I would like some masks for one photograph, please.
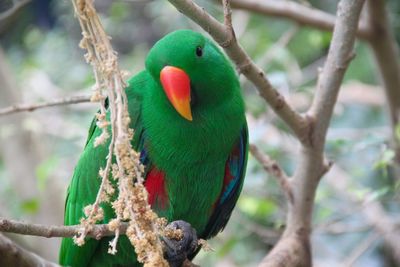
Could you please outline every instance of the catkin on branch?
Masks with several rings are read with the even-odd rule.
[[[120,224],[122,220],[129,220],[127,235],[135,249],[139,261],[144,263],[144,266],[169,266],[163,257],[162,245],[159,236],[162,228],[157,215],[151,210],[147,200],[147,192],[143,184],[143,172],[144,168],[140,162],[140,155],[131,147],[131,140],[133,136],[133,129],[129,128],[130,120],[128,109],[128,101],[124,90],[126,86],[118,65],[116,52],[112,49],[109,38],[105,33],[93,4],[93,0],[73,0],[74,8],[81,27],[83,37],[80,43],[80,47],[86,50],[85,58],[88,63],[92,65],[96,82],[94,88],[93,101],[100,101],[101,105],[100,112],[97,116],[97,126],[103,131],[95,140],[94,146],[101,145],[110,140],[106,166],[99,172],[102,180],[96,200],[87,210],[87,216],[82,221],[83,231],[75,240],[77,244],[83,244],[86,235],[97,221],[102,219],[101,203],[110,201],[110,195],[118,192],[117,199],[110,205],[115,209],[116,217],[111,224],[115,230],[115,238],[110,243],[110,253],[115,254],[119,235],[119,228],[115,226]],[[116,182],[118,190],[114,190],[110,178],[110,172]],[[107,120],[105,102],[108,97],[109,121]],[[115,155],[116,163],[111,162]]]

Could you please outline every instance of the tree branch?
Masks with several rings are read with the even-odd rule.
[[[389,109],[389,113],[391,118],[393,146],[396,151],[396,162],[399,167],[400,165],[400,140],[396,139],[395,128],[400,122],[400,53],[398,45],[391,30],[388,18],[388,14],[385,9],[385,1],[381,0],[369,0],[367,3],[367,19],[368,25],[374,37],[370,39],[370,44],[375,58],[385,91]],[[398,180],[400,178],[400,170],[397,171]]]
[[[342,79],[349,63],[353,57],[353,47],[359,19],[364,0],[341,0],[338,6],[337,17],[332,41],[326,63],[319,79],[317,92],[307,117],[303,117],[292,109],[283,98],[270,84],[263,71],[254,64],[236,41],[233,34],[222,24],[193,2],[188,0],[169,0],[175,7],[202,27],[223,47],[228,55],[236,64],[240,72],[256,85],[260,93],[276,112],[291,128],[303,145],[300,152],[299,163],[292,181],[294,201],[293,205],[289,205],[289,209],[286,228],[282,238],[267,257],[262,261],[261,266],[311,266],[311,253],[309,237],[311,229],[311,221],[315,192],[320,179],[329,168],[330,164],[325,163],[323,153],[327,129],[330,121]],[[224,9],[228,8],[225,3]],[[228,14],[225,9],[224,14]]]
[[[371,200],[373,201],[368,201],[364,203],[364,207],[363,211],[364,215],[367,219],[373,226],[383,239],[392,252],[394,258],[399,265],[400,263],[400,230],[389,216],[380,203],[375,200]]]
[[[81,225],[67,226],[53,226],[47,225],[26,223],[13,220],[4,219],[0,218],[0,232],[6,232],[27,235],[39,236],[48,238],[55,237],[72,237],[80,234],[83,228]],[[96,224],[88,232],[87,236],[97,239],[106,236],[115,236],[115,231],[110,231],[108,224]],[[128,224],[126,223],[120,223],[119,230],[121,234],[125,234]]]
[[[306,143],[308,142],[308,138],[309,124],[307,120],[297,112],[287,103],[282,95],[274,88],[272,86],[266,77],[264,71],[257,66],[255,64],[239,44],[234,37],[234,34],[224,25],[210,15],[202,8],[190,0],[168,0],[173,5],[180,11],[199,25],[213,37],[215,41],[223,47],[228,55],[236,65],[240,73],[243,73],[257,88],[260,94],[269,104],[276,113],[284,120],[301,142]]]
[[[12,241],[0,233],[0,266],[7,266],[30,267],[34,266],[49,267],[59,267],[59,265],[55,263],[48,261],[33,253],[28,251],[16,244]]]
[[[275,266],[312,266],[310,242],[309,238],[311,230],[312,213],[315,195],[316,190],[321,177],[329,169],[329,164],[325,164],[323,154],[326,134],[343,77],[349,63],[353,56],[353,48],[357,26],[364,0],[341,0],[338,5],[337,18],[332,40],[325,65],[319,78],[316,94],[309,112],[308,113],[313,122],[311,134],[310,138],[311,142],[310,146],[303,146],[300,151],[299,160],[292,182],[294,201],[293,205],[289,206],[287,221],[287,226],[282,238],[274,248],[264,259],[260,266],[266,267]]]
[[[350,62],[355,56],[353,49],[357,25],[364,0],[358,0],[352,5],[342,0],[338,6],[338,19],[334,31],[333,36],[329,50],[327,59],[318,80],[316,93],[311,107],[308,113],[315,119],[313,135],[313,145],[322,149],[325,141],[325,137],[337,98],[341,83],[344,75]]]
[[[35,224],[0,218],[0,232],[6,232],[24,235],[37,236],[49,238],[56,237],[73,237],[81,235],[83,227],[82,225],[62,226]],[[50,267],[58,265],[47,261],[34,254],[19,247],[11,241],[6,238],[0,233],[0,266],[22,266],[20,267],[41,266]],[[109,224],[96,224],[88,230],[85,236],[94,238],[98,240],[106,236],[115,236],[115,225],[111,231]],[[126,222],[121,222],[118,226],[119,235],[125,235],[130,224]],[[183,266],[190,266],[195,267],[196,265],[187,260],[186,260]],[[18,264],[2,264],[4,262],[9,263],[9,260],[17,261]]]
[[[11,17],[31,1],[32,0],[21,0],[19,1],[13,1],[13,5],[11,8],[4,12],[0,13],[0,24],[4,23]]]
[[[308,113],[313,120],[312,143],[312,147],[303,147],[299,165],[296,171],[294,179],[296,191],[295,197],[299,206],[293,208],[293,224],[297,225],[301,220],[307,228],[311,225],[312,203],[308,199],[314,196],[316,188],[320,179],[327,167],[324,162],[323,153],[327,130],[332,116],[333,110],[344,74],[350,61],[354,56],[353,48],[355,39],[355,34],[358,20],[364,0],[341,0],[338,5],[338,19],[336,24],[327,58],[317,84],[317,88],[312,105]]]
[[[234,36],[234,31],[232,23],[232,15],[231,4],[231,0],[223,0],[222,2],[223,6],[224,16],[224,24],[227,30],[231,31]]]
[[[367,19],[363,23],[359,23],[356,36],[370,43],[372,50],[376,60],[389,105],[389,110],[392,126],[392,142],[396,155],[396,162],[397,166],[395,166],[396,176],[400,178],[400,140],[396,139],[395,128],[400,123],[400,89],[400,63],[398,59],[400,56],[400,52],[389,23],[384,0],[368,0]],[[336,17],[330,14],[317,9],[311,8],[295,2],[289,1],[268,1],[246,0],[232,0],[231,4],[234,8],[251,11],[255,13],[289,19],[300,24],[327,31],[332,31],[335,23]]]
[[[372,244],[378,240],[379,236],[377,233],[373,233],[365,237],[363,241],[351,251],[350,251],[348,256],[344,259],[342,264],[339,264],[344,267],[349,267],[354,266],[354,264],[372,245]]]
[[[264,15],[277,17],[291,20],[299,24],[326,31],[333,31],[335,23],[336,17],[333,15],[320,10],[297,3],[293,1],[270,1],[248,0],[232,0],[231,4],[233,8],[245,10]],[[362,39],[370,39],[371,35],[369,29],[364,25],[359,25],[356,35]]]
[[[72,96],[70,97],[62,98],[36,104],[16,104],[8,107],[2,108],[0,110],[0,116],[8,115],[14,113],[22,112],[26,111],[31,112],[35,110],[49,107],[65,105],[82,103],[89,102],[90,102],[91,97],[89,96]]]

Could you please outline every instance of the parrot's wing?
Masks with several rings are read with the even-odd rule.
[[[204,239],[208,239],[214,236],[224,229],[231,215],[233,209],[237,201],[241,191],[244,179],[247,160],[248,148],[248,134],[247,125],[245,125],[242,130],[239,139],[232,150],[226,162],[225,169],[224,184],[220,196],[215,205],[214,210],[209,220],[204,232],[200,234],[200,237]]]
[[[101,180],[98,173],[101,168],[105,168],[106,157],[108,153],[108,149],[109,141],[95,148],[93,145],[94,139],[101,134],[101,130],[96,125],[96,119],[94,119],[89,130],[88,137],[85,148],[76,167],[69,187],[67,193],[64,222],[65,225],[75,225],[79,223],[84,214],[83,210],[86,206],[94,203],[100,184]],[[87,266],[96,253],[96,249],[100,249],[99,243],[104,241],[87,238],[84,246],[79,247],[74,244],[72,238],[64,238],[62,241],[59,258],[60,264],[70,266]],[[143,72],[129,81],[129,86],[126,90],[129,106],[129,111],[131,119],[131,128],[135,128],[135,136],[132,145],[135,150],[141,150],[143,131],[140,116],[140,110],[141,96],[138,91],[143,89],[145,81],[145,76]],[[102,223],[107,223],[111,218],[115,217],[114,213],[109,205],[102,205],[104,212],[104,219]]]

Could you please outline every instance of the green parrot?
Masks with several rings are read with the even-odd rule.
[[[243,101],[237,76],[231,64],[215,44],[201,34],[188,30],[180,30],[168,34],[154,45],[146,58],[145,69],[130,79],[126,91],[131,119],[131,128],[136,129],[132,144],[133,148],[140,153],[140,158],[145,167],[145,186],[149,195],[148,200],[155,213],[171,222],[177,221],[175,227],[186,229],[185,222],[189,223],[199,238],[208,239],[216,235],[225,227],[241,191],[247,162],[248,146],[248,134]],[[85,148],[75,169],[67,194],[65,210],[65,225],[74,225],[79,223],[84,207],[94,202],[100,185],[98,170],[105,167],[105,160],[108,148],[107,144],[94,148],[94,139],[102,133],[93,120],[90,128]],[[126,236],[121,236],[117,248],[118,252],[115,256],[107,253],[109,243],[113,237],[104,237],[99,240],[88,238],[84,246],[80,247],[73,244],[72,238],[63,238],[60,252],[60,264],[66,266],[142,266],[136,259],[136,255],[132,246]],[[108,204],[102,204],[104,211],[104,219],[101,223],[106,223],[116,216]],[[182,261],[176,260],[178,256],[166,253],[172,266],[179,266]],[[191,247],[184,253],[191,260],[198,250]]]

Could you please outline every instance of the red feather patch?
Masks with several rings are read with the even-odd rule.
[[[222,193],[224,192],[226,188],[235,177],[232,174],[230,170],[229,162],[226,162],[225,167],[225,174],[223,182],[223,190],[220,192]]]
[[[165,186],[165,177],[164,173],[160,171],[156,168],[152,168],[148,174],[147,175],[146,180],[144,184],[146,189],[148,193],[149,194],[148,199],[149,204],[153,207],[154,205],[160,208],[165,208],[167,205],[168,200],[166,191]]]

